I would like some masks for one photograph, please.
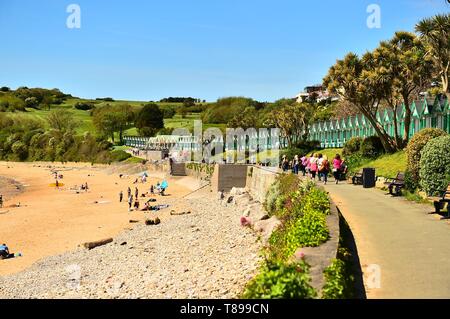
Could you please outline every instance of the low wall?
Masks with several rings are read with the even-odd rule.
[[[254,199],[258,200],[259,202],[264,203],[266,194],[270,186],[274,183],[277,176],[281,171],[277,168],[264,167],[256,166],[249,166],[247,171],[246,186],[247,189]]]
[[[246,188],[248,165],[237,165],[219,164],[215,164],[214,172],[211,178],[211,184],[213,192],[217,192],[221,191],[228,192],[234,187],[241,188]]]
[[[302,252],[305,256],[305,260],[311,267],[309,273],[311,277],[311,285],[320,293],[325,283],[325,281],[323,273],[326,268],[331,265],[332,261],[336,259],[339,245],[340,231],[340,227],[339,222],[340,216],[338,207],[330,200],[330,213],[327,217],[327,225],[329,232],[329,237],[328,241],[317,247],[309,247],[299,248],[296,254]]]

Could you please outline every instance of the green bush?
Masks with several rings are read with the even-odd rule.
[[[297,190],[301,182],[296,175],[290,174],[282,174],[277,177],[276,181],[272,184],[267,192],[265,201],[264,205],[266,209],[270,216],[276,215],[276,216],[280,217],[284,214],[282,211],[285,206],[286,202],[290,199],[290,194],[296,190]]]
[[[409,142],[406,149],[407,155],[407,169],[410,173],[410,178],[409,189],[413,190],[417,188],[419,184],[419,175],[420,167],[421,153],[426,144],[431,140],[437,137],[448,135],[445,131],[435,128],[427,128],[422,130],[415,134]]]
[[[363,139],[359,137],[353,137],[346,142],[343,148],[343,152],[342,152],[344,156],[349,156],[351,155],[359,152],[361,148],[361,145],[363,141]]]
[[[377,136],[372,136],[365,138],[362,142],[360,146],[360,151],[362,156],[366,158],[376,158],[380,156],[380,155],[384,153],[384,148],[380,138]]]
[[[450,173],[450,135],[446,135],[430,140],[423,149],[421,153],[420,168],[419,174],[421,187],[429,196],[438,195],[444,190],[445,190],[449,181]]]
[[[111,155],[110,160],[114,162],[119,162],[124,161],[133,156],[130,154],[122,150],[115,150],[110,152],[110,157]]]
[[[91,110],[95,107],[93,103],[87,102],[76,102],[74,106],[75,109],[82,110],[86,111]]]
[[[289,259],[299,247],[316,247],[328,240],[329,232],[326,221],[326,215],[329,214],[330,208],[329,199],[326,193],[316,187],[311,187],[307,193],[302,193],[301,190],[291,193],[288,207],[284,207],[282,216],[283,224],[271,234],[269,241],[269,250],[270,258],[285,261]]]
[[[263,267],[260,273],[252,280],[248,284],[242,296],[245,299],[311,299],[317,296],[316,292],[310,284],[310,278],[308,274],[309,266],[303,261],[297,263],[287,264],[280,262],[272,262],[268,261]]]

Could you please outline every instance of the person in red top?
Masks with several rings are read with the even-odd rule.
[[[333,161],[333,174],[337,185],[340,179],[340,173],[342,168],[342,164],[343,162],[339,154],[336,154],[336,155]]]

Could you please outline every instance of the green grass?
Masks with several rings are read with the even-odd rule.
[[[364,159],[358,167],[352,168],[352,171],[358,171],[365,167],[375,168],[377,176],[390,177],[395,177],[398,172],[405,172],[407,163],[407,156],[405,151],[399,151],[398,153],[392,154],[383,155],[375,160],[368,159]],[[342,155],[342,148],[337,148],[335,149],[326,149],[322,150],[314,151],[316,153],[320,153],[327,156],[331,160],[338,154]]]
[[[363,162],[360,166],[354,169],[356,172],[364,167],[368,167],[375,168],[376,176],[391,177],[395,177],[398,172],[405,172],[407,163],[407,156],[405,151],[399,151],[398,153],[392,154],[383,155],[375,160],[367,160]]]
[[[331,160],[335,158],[336,154],[338,154],[342,156],[342,148],[329,148],[331,149],[326,149],[315,151],[313,152],[319,154],[326,155],[329,160]]]
[[[65,109],[73,114],[74,119],[78,121],[79,125],[76,131],[78,134],[82,134],[85,132],[90,132],[95,134],[95,129],[92,120],[92,118],[89,111],[84,111],[71,108],[65,105],[61,105],[63,106],[54,107],[50,110],[59,109]],[[20,112],[8,113],[8,115],[13,116],[19,116],[26,117],[36,119],[42,121],[47,126],[46,120],[48,116],[48,114],[52,111],[46,110],[27,109],[27,112]]]

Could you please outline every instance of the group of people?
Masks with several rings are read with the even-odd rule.
[[[281,163],[281,167],[284,172],[291,170],[295,174],[303,173],[303,176],[307,176],[314,180],[318,177],[318,181],[323,181],[324,184],[327,184],[329,174],[332,173],[336,184],[338,184],[342,177],[347,171],[347,167],[344,161],[338,153],[330,163],[330,161],[327,156],[320,153],[313,153],[309,155],[300,156],[296,154],[290,162],[287,156],[283,156]]]
[[[131,211],[133,206],[134,210],[139,210],[140,205],[139,196],[139,190],[136,186],[134,190],[134,196],[132,193],[132,189],[128,186],[127,193],[127,202],[129,207],[129,211]],[[166,180],[163,180],[160,184],[158,181],[157,186],[151,185],[148,192],[141,195],[141,197],[145,197],[148,195],[152,196],[156,194],[156,193],[162,196],[166,195],[165,194],[165,190],[168,188],[168,184]],[[123,191],[120,191],[119,196],[119,202],[123,202],[124,198],[124,194]],[[149,210],[145,208],[150,208],[149,202],[156,201],[151,199],[145,203],[145,205],[144,210]]]

